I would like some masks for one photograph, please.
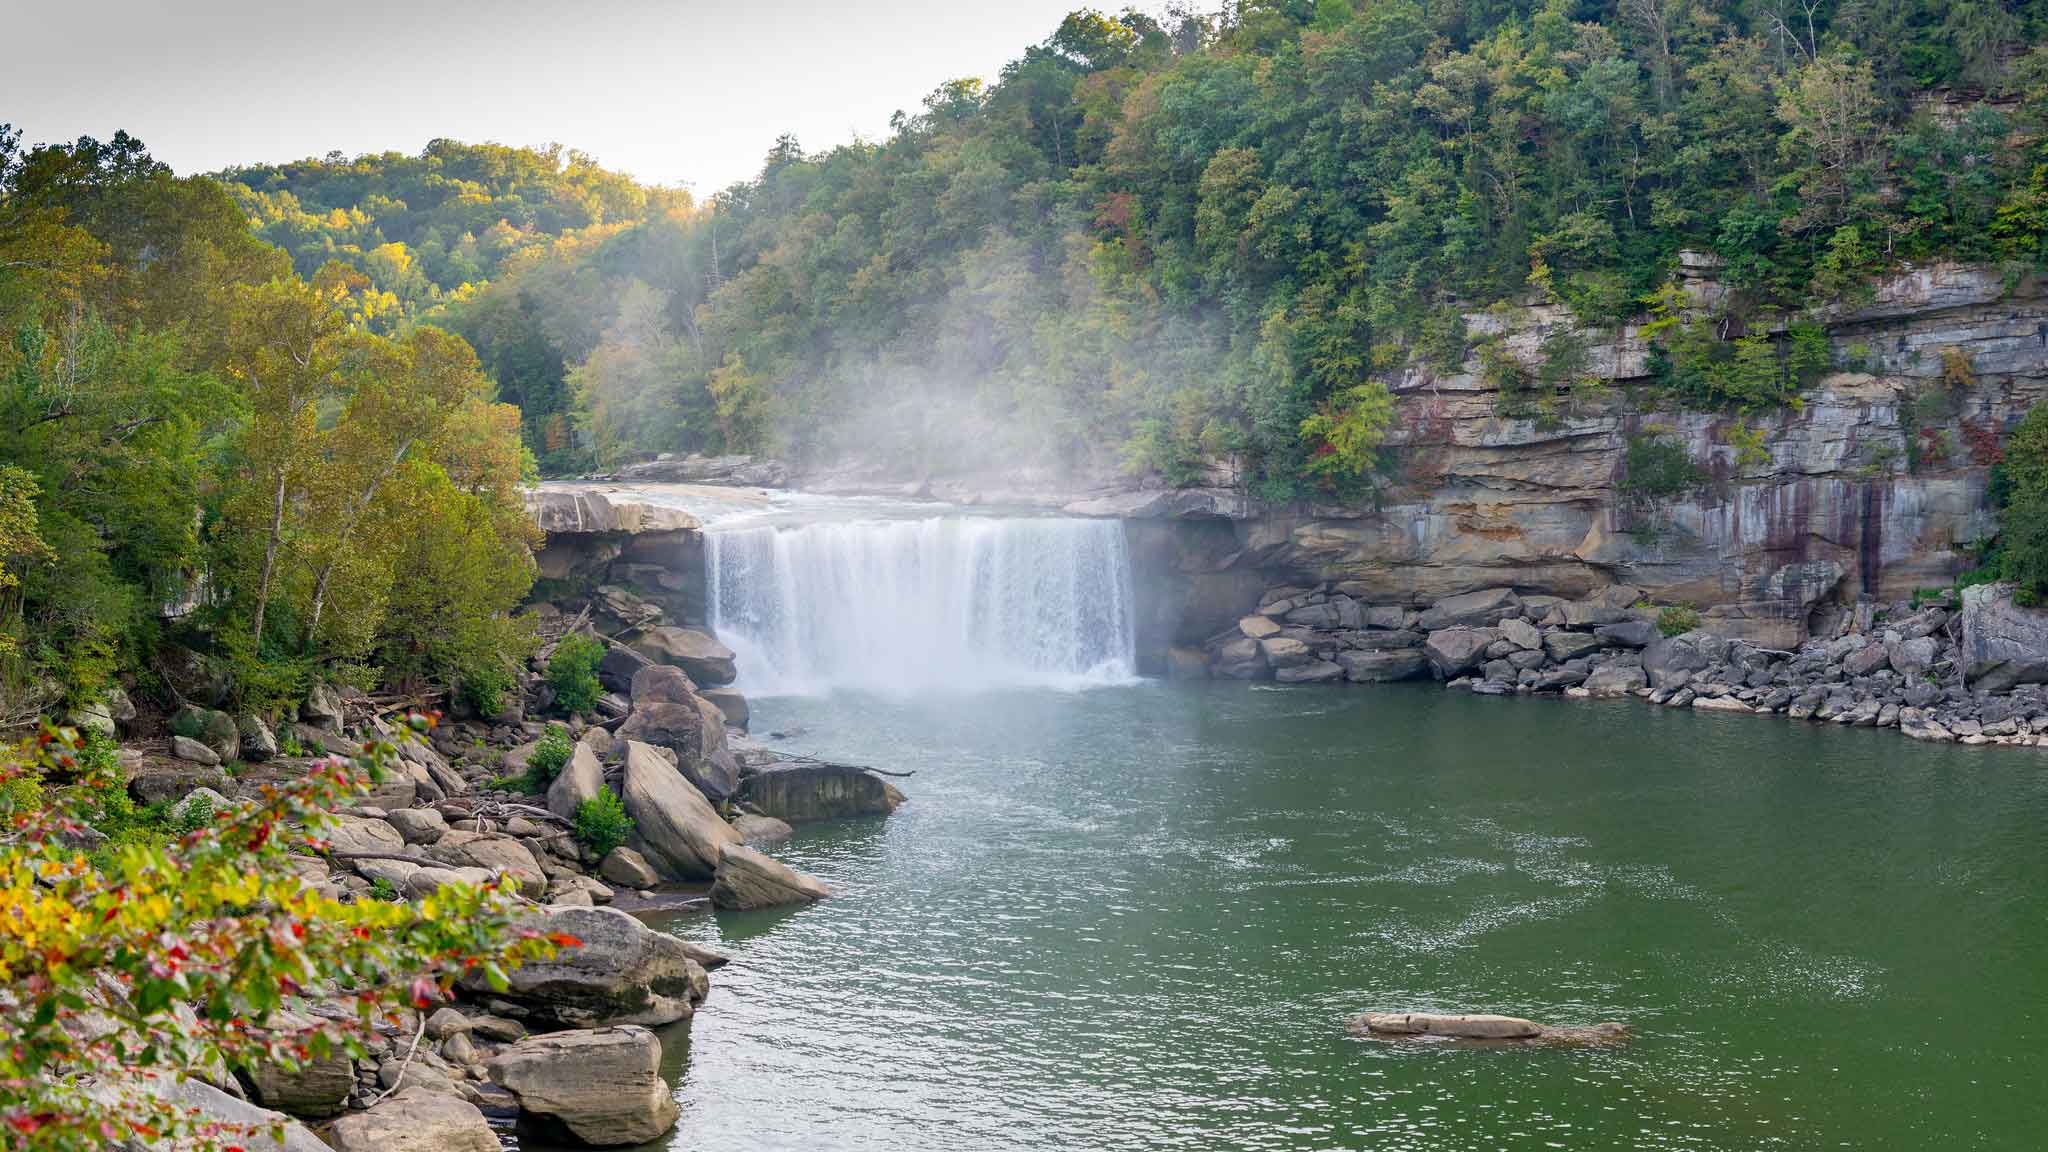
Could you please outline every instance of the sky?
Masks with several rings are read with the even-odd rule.
[[[807,151],[886,134],[893,111],[918,109],[923,96],[947,80],[974,75],[990,80],[1029,44],[1044,40],[1078,0],[758,0],[353,0],[344,4],[270,0],[0,0],[0,21],[13,42],[0,55],[0,123],[12,122],[29,144],[128,131],[181,174],[340,152],[417,152],[436,136],[519,145],[564,144],[650,183],[685,184],[701,195],[753,175],[777,135],[793,132]]]

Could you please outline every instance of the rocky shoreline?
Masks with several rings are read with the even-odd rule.
[[[195,1105],[218,1115],[283,1125],[282,1148],[390,1152],[498,1149],[491,1119],[534,1127],[555,1139],[587,1146],[633,1145],[661,1137],[679,1118],[671,1087],[660,1076],[661,1028],[687,1022],[705,1001],[724,956],[648,927],[629,912],[761,908],[820,900],[830,889],[762,852],[805,820],[887,815],[904,796],[877,775],[780,755],[745,736],[746,700],[731,690],[732,656],[704,633],[662,625],[659,609],[627,605],[638,623],[626,640],[593,627],[590,613],[541,609],[546,643],[499,714],[454,716],[423,741],[406,738],[367,697],[322,686],[279,724],[190,705],[169,719],[170,735],[153,737],[124,697],[74,719],[109,735],[130,735],[122,750],[136,800],[221,812],[273,782],[310,771],[324,754],[353,755],[371,738],[396,745],[400,770],[350,807],[329,814],[324,856],[297,857],[304,882],[339,900],[423,900],[447,883],[505,880],[531,905],[524,926],[580,941],[551,960],[515,969],[502,992],[466,980],[454,1000],[381,1024],[360,1060],[341,1053],[292,1071],[272,1067],[187,1085]],[[542,721],[554,701],[543,672],[553,648],[573,633],[606,645],[597,673],[605,691],[589,713]],[[583,801],[609,791],[634,823],[628,841],[599,855],[571,831]],[[547,738],[574,741],[543,795],[512,788]],[[343,1009],[311,992],[290,1010],[314,1019]]]
[[[1425,608],[1370,604],[1335,585],[1269,588],[1258,610],[1199,649],[1175,649],[1173,674],[1288,683],[1379,682],[1431,678],[1478,695],[1547,694],[1576,698],[1639,697],[1654,705],[1714,712],[1769,714],[1845,726],[1894,728],[1910,738],[1930,741],[2048,747],[2048,614],[2014,605],[2010,586],[1991,584],[1886,605],[1865,601],[1837,615],[1834,627],[1788,651],[1703,630],[1689,609],[1646,604],[1639,589],[1616,585],[1575,600],[1496,587],[1447,597]]]

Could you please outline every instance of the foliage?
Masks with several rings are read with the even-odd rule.
[[[1728,427],[1723,434],[1724,441],[1734,452],[1734,463],[1738,472],[1764,467],[1771,462],[1772,456],[1767,446],[1768,430],[1764,425],[1753,426],[1744,421]]]
[[[1376,381],[1350,387],[1323,404],[1300,424],[1300,437],[1309,451],[1306,473],[1333,491],[1364,477],[1375,465],[1375,451],[1394,415],[1394,402],[1384,386]]]
[[[508,967],[579,943],[566,935],[544,940],[513,929],[516,899],[499,888],[452,885],[418,904],[334,900],[302,882],[287,861],[292,853],[322,852],[323,811],[380,779],[394,761],[390,745],[375,745],[353,763],[337,759],[234,809],[197,818],[171,843],[119,842],[98,866],[69,846],[78,828],[105,819],[105,799],[125,795],[120,776],[90,762],[69,730],[50,730],[0,757],[0,797],[13,797],[26,777],[39,780],[40,805],[0,810],[0,996],[9,1004],[10,1042],[0,1053],[0,1119],[12,1148],[86,1152],[134,1139],[153,1147],[218,1149],[245,1145],[253,1134],[206,1121],[151,1091],[147,1077],[184,1076],[224,1061],[232,1069],[268,1062],[290,1069],[340,1050],[361,1056],[370,1028],[404,1008],[427,1008],[469,972],[503,988]],[[352,1010],[340,1020],[317,1019],[286,1011],[314,989],[340,997]]]
[[[2004,462],[1996,469],[2004,502],[1999,514],[1996,568],[2001,577],[2014,582],[2019,592],[2038,599],[2048,592],[2048,407],[2036,406],[2022,419],[2007,442]]]
[[[129,136],[21,149],[18,134],[0,127],[0,457],[11,465],[0,484],[12,534],[25,491],[40,549],[0,539],[0,635],[36,637],[38,645],[0,667],[0,698],[18,696],[20,682],[55,679],[74,703],[95,698],[117,673],[147,679],[166,626],[208,638],[239,702],[255,708],[291,702],[324,669],[367,664],[394,682],[487,680],[527,652],[510,612],[530,586],[532,530],[518,486],[532,473],[515,408],[486,401],[492,385],[464,341],[435,327],[378,335],[363,317],[361,272],[333,262],[301,280],[286,254],[255,238],[230,192],[206,177],[175,177]]]
[[[1677,636],[1698,629],[1701,623],[1701,618],[1698,612],[1690,607],[1673,605],[1664,607],[1658,612],[1657,623],[1660,633],[1667,637]]]
[[[626,843],[634,829],[634,821],[628,816],[618,795],[607,788],[579,803],[575,818],[574,835],[577,841],[596,855],[601,856]]]
[[[573,754],[575,745],[567,729],[560,724],[550,724],[537,742],[528,759],[525,791],[536,794],[544,793]]]
[[[1618,489],[1633,506],[1646,507],[1689,493],[1699,486],[1704,478],[1683,443],[1667,431],[1653,426],[1642,434],[1629,437],[1625,454],[1625,474],[1618,483]]]
[[[603,641],[577,634],[571,634],[562,638],[548,662],[548,680],[555,693],[555,705],[560,711],[570,714],[589,711],[603,690],[595,671],[605,652]]]

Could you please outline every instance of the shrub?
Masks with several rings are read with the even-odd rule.
[[[461,678],[460,693],[463,700],[476,714],[487,717],[496,715],[502,709],[504,695],[515,687],[514,677],[501,661],[494,660],[485,662],[463,674]]]
[[[1650,505],[1684,494],[1698,487],[1702,479],[1700,471],[1693,462],[1684,444],[1658,428],[1651,427],[1642,435],[1628,438],[1625,458],[1626,473],[1617,487],[1632,504]]]
[[[624,844],[634,829],[634,821],[627,815],[617,794],[607,788],[582,801],[576,812],[574,834],[576,841],[601,857]]]
[[[603,688],[596,675],[596,667],[606,652],[602,642],[592,638],[572,634],[563,638],[550,658],[547,679],[555,692],[555,706],[565,713],[585,712],[593,707]]]
[[[560,725],[550,725],[538,742],[529,758],[526,785],[527,791],[537,794],[544,792],[573,754],[574,744],[567,730]]]
[[[1666,606],[1659,612],[1657,622],[1660,633],[1667,637],[1677,636],[1697,629],[1702,622],[1699,613],[1688,606]]]
[[[125,795],[120,771],[67,730],[48,729],[36,740],[0,750],[0,793],[14,794],[19,780],[35,776],[45,796],[40,810],[13,813],[0,853],[0,937],[0,1003],[7,1003],[8,1044],[0,1047],[0,1127],[7,1147],[70,1152],[132,1141],[152,1148],[211,1149],[251,1145],[251,1131],[217,1125],[148,1090],[146,1082],[221,1063],[236,1070],[267,1063],[291,1072],[336,1052],[362,1057],[374,1023],[401,1009],[430,1007],[467,974],[504,989],[507,968],[579,943],[565,934],[547,938],[513,928],[516,900],[496,886],[447,885],[421,903],[339,902],[302,883],[289,857],[318,848],[328,821],[325,813],[388,772],[396,759],[389,745],[375,746],[355,761],[333,759],[167,843],[107,843],[102,864],[78,856],[72,827],[102,817],[105,799]],[[300,1019],[278,1010],[308,986],[342,996],[348,1009],[332,1018]],[[91,1028],[77,1027],[90,1005]]]

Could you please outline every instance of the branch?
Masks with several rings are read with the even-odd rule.
[[[404,1077],[412,1062],[424,1033],[427,1017],[425,1012],[415,1009],[419,1022],[415,1035],[393,1084],[371,1102],[373,1106],[391,1095],[404,1084]]]

